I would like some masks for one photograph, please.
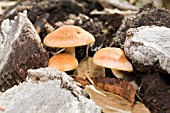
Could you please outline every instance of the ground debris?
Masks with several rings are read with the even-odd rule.
[[[77,68],[75,69],[74,74],[74,75],[84,78],[86,78],[86,76],[93,77],[105,77],[105,69],[102,67],[98,66],[93,63],[93,61],[92,57],[85,57],[79,64]]]
[[[0,23],[7,18],[13,18],[21,11],[28,10],[28,17],[31,21],[39,35],[42,42],[46,35],[55,29],[63,25],[74,25],[79,26],[94,35],[96,42],[90,45],[89,50],[88,56],[92,57],[96,51],[104,47],[112,46],[117,47],[124,49],[124,45],[125,39],[127,35],[127,31],[131,28],[137,28],[143,26],[149,26],[153,25],[160,26],[164,26],[170,29],[170,14],[168,10],[157,8],[151,3],[144,6],[138,10],[136,10],[138,6],[136,3],[142,0],[128,0],[129,4],[131,1],[131,4],[125,5],[119,1],[117,6],[115,1],[114,4],[111,0],[21,0],[21,1],[4,13],[4,15],[0,17]],[[161,69],[161,71],[157,61],[154,65],[156,66],[147,69],[147,66],[143,68],[143,65],[138,65],[141,69],[145,69],[145,72],[141,72],[137,69],[136,64],[132,62],[134,66],[134,71],[128,74],[134,76],[139,86],[137,89],[138,93],[137,95],[139,100],[143,102],[153,113],[158,112],[162,113],[166,112],[169,113],[169,92],[169,81],[168,81],[170,77],[168,73]],[[76,47],[76,57],[80,63],[84,58],[86,54],[86,46],[81,47]],[[58,53],[64,52],[64,48],[52,48],[44,46],[50,57]],[[32,78],[36,84],[40,82],[44,83],[48,83],[50,78],[50,81],[55,80],[55,77],[39,77],[36,76]],[[63,107],[62,112],[70,112],[68,110],[73,109],[68,106],[79,107],[80,103],[76,101],[68,104]],[[17,78],[12,83],[20,83],[21,77],[25,76],[23,69],[24,65],[22,68],[17,68],[23,76],[19,77],[16,73],[12,74]],[[113,9],[116,8],[121,9],[125,7],[127,10],[127,6],[133,6],[133,4],[137,6],[133,12],[131,11],[121,10]],[[105,68],[105,75],[111,77],[115,77],[109,68]],[[62,84],[61,87],[72,91],[73,88],[67,85],[68,82],[64,82],[66,84]],[[5,87],[9,87],[9,83],[8,80],[11,79],[11,76],[5,76],[6,79],[1,82],[7,82]],[[144,0],[147,1],[152,1],[156,2],[161,0]],[[91,14],[94,10],[99,11],[95,14]],[[72,94],[77,95],[77,92],[71,92]],[[161,76],[158,78],[155,73]],[[35,58],[40,55],[35,54]],[[44,106],[43,110],[48,107]],[[133,59],[128,59],[133,62]],[[142,6],[142,3],[138,4]],[[101,11],[103,13],[97,13]],[[110,86],[107,83],[106,86]],[[167,0],[162,0],[164,1],[169,1]],[[105,1],[101,3],[100,1]],[[130,15],[133,13],[135,15]],[[123,17],[125,19],[122,21]],[[34,60],[30,62],[35,62]],[[61,79],[60,77],[56,79]],[[86,97],[88,95],[83,95]],[[38,109],[37,107],[33,109]],[[121,7],[118,6],[121,4]],[[100,70],[97,72],[100,73]],[[67,72],[71,73],[72,76],[72,72]],[[115,110],[114,108],[110,109]],[[24,90],[25,92],[28,90]],[[161,4],[158,5],[161,6]]]
[[[134,88],[131,84],[124,80],[119,80],[114,78],[98,77],[91,77],[91,79],[94,83],[94,85],[95,85],[106,91],[110,92],[114,94],[117,94],[127,99],[133,104],[135,100],[135,94],[136,92]],[[72,76],[75,80],[85,86],[88,85],[90,85],[90,82],[85,79],[81,78],[83,77]]]
[[[32,69],[28,70],[28,75],[29,73],[28,79],[27,77],[28,82],[24,82],[4,92],[2,96],[0,96],[0,105],[1,105],[7,108],[4,112],[5,113],[21,113],[25,112],[34,113],[49,113],[47,112],[54,113],[82,113],[86,112],[93,113],[101,113],[101,108],[96,105],[92,100],[88,99],[88,95],[87,94],[84,90],[77,86],[74,80],[69,76],[66,73],[55,70],[57,69],[51,68],[41,68],[39,69]]]
[[[113,41],[111,45],[109,46],[115,46],[119,45],[122,48],[124,48],[124,42],[126,37],[126,33],[128,29],[132,28],[136,28],[142,26],[149,26],[153,25],[158,26],[164,26],[170,28],[170,13],[169,11],[162,8],[157,8],[152,5],[152,4],[148,4],[146,5],[140,9],[140,12],[135,15],[132,15],[127,17],[123,20],[122,24],[119,29],[116,33],[116,35],[113,39]]]
[[[150,73],[152,74],[148,74],[148,76],[144,76],[142,79],[140,90],[138,92],[139,96],[142,98],[143,102],[147,107],[148,105],[148,107],[151,112],[152,113],[169,113],[170,111],[170,91],[169,93],[170,89],[168,85],[167,85],[165,81],[162,77],[162,76],[166,77],[164,76],[168,76],[170,75],[155,73]],[[169,78],[167,81],[168,82]]]
[[[140,71],[148,71],[152,69],[156,71],[164,70],[168,72],[170,75],[170,44],[169,46],[170,40],[170,36],[169,38],[170,33],[170,29],[166,27],[152,26],[143,26],[141,27],[128,29],[126,39],[124,45],[124,50],[126,55],[132,62],[135,68]]]
[[[48,55],[41,42],[40,38],[36,32],[35,29],[27,17],[27,16],[26,12],[23,13],[19,13],[17,17],[16,16],[14,20],[9,20],[7,19],[3,21],[1,25],[0,36],[0,41],[1,45],[0,52],[1,52],[0,59],[0,91],[4,91],[10,88],[14,85],[18,84],[21,82],[25,80],[27,73],[27,69],[34,68],[38,68],[46,66],[48,62]]]

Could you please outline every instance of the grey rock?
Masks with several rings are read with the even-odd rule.
[[[27,73],[28,69],[44,67],[47,65],[48,61],[48,55],[43,46],[41,42],[40,38],[35,29],[30,21],[27,17],[26,10],[24,13],[20,13],[12,20],[7,19],[2,22],[0,28],[0,78],[0,91],[4,91],[13,86],[25,80]]]
[[[77,86],[75,81],[70,76],[63,72],[61,72],[53,68],[46,67],[48,68],[33,69],[29,69],[28,71],[28,75],[27,82],[22,83],[17,86],[11,88],[4,92],[0,98],[0,104],[1,106],[5,106],[7,109],[3,112],[6,113],[101,113],[101,108],[96,105],[93,101],[87,98],[87,94],[84,90]]]
[[[124,45],[124,50],[127,57],[131,60],[132,60],[133,65],[139,70],[142,71],[147,71],[150,69],[147,67],[155,67],[155,65],[158,65],[159,68],[164,70],[170,73],[170,29],[165,27],[151,26],[143,26],[141,27],[128,29],[126,39]]]
[[[144,6],[140,8],[140,12],[134,15],[126,16],[122,21],[122,23],[116,33],[116,35],[113,39],[113,41],[111,45],[109,46],[114,46],[118,47],[120,46],[123,50],[124,46],[124,43],[126,38],[126,34],[127,30],[129,30],[131,28],[135,28],[143,26],[153,26],[151,25],[160,26],[164,26],[170,28],[170,25],[168,20],[170,20],[170,11],[165,9],[166,8],[156,8],[154,4],[148,4],[144,5]]]

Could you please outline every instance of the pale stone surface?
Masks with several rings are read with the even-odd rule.
[[[76,85],[74,79],[67,75],[66,73],[58,71],[56,69],[46,67],[48,68],[42,68],[34,70],[32,69],[28,70],[28,75],[29,73],[28,79],[27,77],[28,82],[24,82],[19,85],[9,89],[0,96],[0,106],[5,106],[7,109],[2,113],[101,113],[101,108],[96,105],[93,101],[87,98],[87,93],[82,89]]]
[[[124,45],[124,50],[127,57],[131,59],[133,64],[137,67],[138,70],[143,70],[144,68],[142,67],[153,66],[156,64],[159,64],[160,68],[161,68],[169,73],[170,73],[170,29],[165,27],[151,26],[141,26],[143,27],[133,28],[132,28],[127,31],[127,36]],[[142,64],[144,66],[138,66],[138,64]],[[147,71],[147,68],[146,69]]]
[[[4,91],[13,86],[25,80],[27,72],[28,69],[44,67],[48,64],[48,55],[41,42],[41,40],[34,27],[30,21],[27,17],[27,15],[26,11],[22,13],[20,13],[12,20],[7,19],[2,22],[0,26],[0,76],[0,91]]]

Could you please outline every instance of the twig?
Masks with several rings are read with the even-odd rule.
[[[85,74],[86,77],[91,84],[94,85],[94,83],[90,77],[88,76],[90,75]]]
[[[7,1],[9,2],[5,1],[0,1],[0,6],[3,7],[9,7],[14,5],[18,2],[12,1]]]
[[[112,9],[106,8],[102,11],[93,10],[90,14],[93,15],[108,14],[115,14],[126,15],[130,15],[138,13],[138,11],[133,11],[129,10],[125,11],[122,11],[118,9]]]
[[[61,49],[52,55],[55,55],[59,54],[65,50],[65,48],[63,48]]]
[[[104,4],[108,4],[111,5],[120,9],[127,10],[139,10],[139,8],[133,5],[132,5],[126,1],[124,0],[97,0],[102,4],[100,5]]]

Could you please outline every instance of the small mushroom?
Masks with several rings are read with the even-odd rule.
[[[95,42],[95,37],[94,39],[93,35],[81,28],[77,26],[71,25],[66,25],[59,27],[59,28],[47,35],[44,39],[44,44],[47,46],[52,47],[65,48],[66,53],[67,53],[75,57],[75,47],[77,46],[81,46],[90,44]]]
[[[126,71],[129,72],[133,71],[133,69],[132,65],[127,59],[124,53],[124,51],[119,48],[112,47],[109,47],[101,49],[94,54],[93,58],[93,62],[97,65],[102,66],[107,68],[111,68],[112,71],[114,75],[118,78],[123,78],[124,74],[122,71]]]
[[[50,58],[49,62],[48,67],[52,67],[55,68],[60,71],[69,71],[74,69],[77,68],[78,64],[78,62],[76,58],[68,54],[56,54],[58,55],[54,55],[54,56]]]

